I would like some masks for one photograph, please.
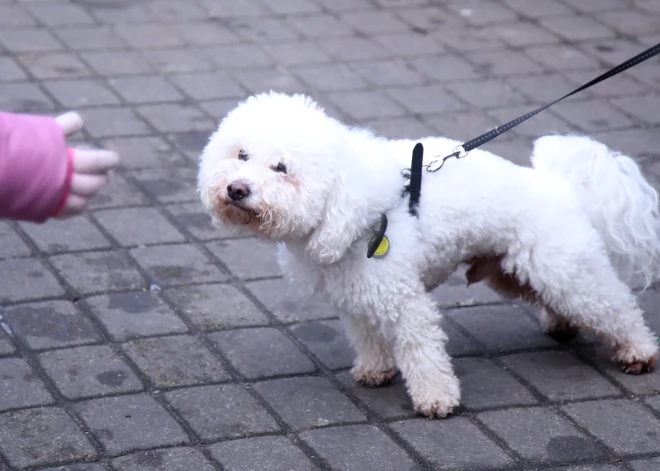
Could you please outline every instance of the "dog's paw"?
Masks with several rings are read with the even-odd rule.
[[[413,401],[414,410],[418,413],[432,419],[435,418],[444,418],[450,415],[459,405],[458,399],[450,398],[443,398],[429,401]]]
[[[629,362],[620,362],[619,364],[622,369],[626,374],[637,375],[648,373],[652,372],[654,367],[657,360],[657,355],[645,360],[636,360]]]
[[[359,366],[355,366],[351,369],[351,373],[355,380],[363,386],[374,387],[384,386],[390,383],[398,373],[398,369],[395,367],[384,370],[374,370]]]

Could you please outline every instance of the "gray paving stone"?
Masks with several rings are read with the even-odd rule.
[[[474,28],[467,28],[462,25],[449,25],[431,36],[442,44],[461,53],[470,51],[493,50],[504,48],[504,43],[493,36],[488,29]]]
[[[660,396],[655,396],[647,399],[646,402],[649,406],[658,412],[660,412]]]
[[[453,55],[441,55],[443,56],[422,57],[411,59],[410,62],[414,68],[433,80],[442,82],[454,80],[472,79],[476,79],[481,77],[476,67],[472,64],[461,57],[457,57]]]
[[[515,134],[519,135],[525,138],[530,138],[535,139],[548,134],[566,134],[575,132],[575,127],[571,125],[548,110],[547,112],[541,114],[533,120],[529,120],[516,127]],[[516,117],[528,113],[530,108],[529,106],[516,106],[514,107],[508,107],[489,110],[489,114],[497,118],[497,123],[505,123]]]
[[[235,275],[243,279],[250,279],[280,276],[281,272],[276,259],[276,245],[253,238],[241,239],[217,241],[207,244],[207,248]]]
[[[514,306],[507,305],[505,306],[492,306],[472,307],[448,311],[447,315],[464,328],[479,342],[490,351],[497,352],[503,352],[520,349],[557,346],[558,344],[548,336],[544,335],[540,326],[531,320],[518,308]]]
[[[413,69],[407,62],[402,59],[385,60],[354,63],[352,67],[366,79],[375,86],[380,87],[404,87],[422,84],[426,82],[426,78],[418,72]]]
[[[10,338],[4,330],[5,329],[0,329],[0,356],[9,355],[13,354],[16,350]]]
[[[349,62],[390,57],[393,54],[387,49],[370,38],[352,38],[328,39],[319,41],[319,46],[327,53],[336,60]]]
[[[515,51],[486,51],[482,52],[477,52],[469,54],[466,58],[471,62],[476,65],[478,71],[483,75],[489,77],[498,77],[514,75],[527,75],[533,73],[537,73],[543,70],[541,66],[535,62],[527,58],[523,53]]]
[[[347,65],[332,63],[333,64],[311,65],[295,68],[294,71],[312,90],[324,91],[357,90],[366,88],[367,84],[366,80],[362,78]]]
[[[188,167],[172,167],[170,168],[159,168],[147,169],[140,171],[136,171],[132,174],[139,182],[142,187],[149,194],[160,202],[164,203],[185,202],[198,202],[199,198],[196,193],[196,171]]]
[[[387,11],[374,12],[353,12],[341,14],[340,19],[345,23],[360,33],[367,35],[389,32],[400,32],[409,30],[409,26],[401,20],[397,19],[395,15]]]
[[[4,222],[0,222],[0,259],[29,255],[30,255],[31,251],[29,247],[25,244],[10,225]]]
[[[306,88],[298,79],[288,72],[277,68],[264,69],[238,70],[233,73],[239,83],[251,94],[267,93],[272,90],[277,90],[278,92],[292,94],[305,92]],[[235,92],[233,96],[242,97],[244,93]]]
[[[424,419],[414,419],[393,423],[390,427],[425,460],[433,466],[449,469],[498,469],[511,466],[514,462],[504,451],[467,419],[459,417],[455,417],[447,420],[431,421]]]
[[[318,64],[330,62],[332,58],[313,42],[306,42],[294,41],[294,42],[267,44],[263,46],[270,56],[278,63],[287,66],[292,66]]]
[[[378,91],[357,91],[353,92],[339,92],[328,95],[327,98],[338,108],[352,118],[356,120],[372,119],[377,118],[403,116],[406,112],[404,108],[382,92]]]
[[[40,364],[62,395],[70,399],[77,399],[95,396],[113,395],[119,393],[141,391],[143,387],[140,381],[131,370],[129,366],[106,345],[100,346],[87,346],[51,351],[39,355]]]
[[[572,404],[563,406],[562,410],[570,416],[580,425],[586,428],[590,433],[610,447],[619,455],[623,456],[654,452],[657,447],[657,437],[660,432],[660,420],[652,416],[642,405],[628,400],[605,400]],[[632,428],[629,424],[636,424]]]
[[[266,11],[264,6],[254,0],[250,0],[238,3],[231,0],[200,0],[201,5],[209,9],[211,13],[218,14],[222,14],[223,17],[230,18],[239,18],[259,16],[263,15]]]
[[[57,408],[40,408],[0,414],[0,448],[11,466],[21,469],[47,464],[64,463],[84,459],[92,459],[96,456],[96,452],[86,436],[64,410]],[[71,471],[77,471],[74,467]]]
[[[446,347],[447,352],[452,358],[464,356],[468,356],[482,353],[482,348],[464,333],[455,323],[443,318],[439,324],[448,337],[448,341]]]
[[[50,262],[74,289],[81,293],[90,293],[131,289],[140,289],[146,286],[145,282],[140,274],[132,265],[129,259],[124,253],[116,251],[105,251],[101,252],[86,252],[73,254],[57,255],[50,258]]]
[[[417,471],[421,469],[415,461],[387,435],[373,425],[352,425],[350,426],[332,427],[300,433],[300,437],[336,470],[347,471],[360,471],[368,469],[378,469],[384,471],[397,471],[404,470]],[[336,452],[341,449],[341,453]]]
[[[551,410],[540,408],[527,408],[523,409],[512,409],[482,413],[477,417],[501,438],[512,449],[528,461],[543,464],[554,463],[558,464],[579,461],[593,461],[605,459],[607,455],[606,449],[592,438],[586,436],[563,418]]]
[[[513,88],[505,82],[499,79],[485,79],[479,80],[447,83],[446,88],[461,99],[477,107],[484,109],[502,106],[507,106],[525,103],[526,100]]]
[[[93,314],[102,324],[112,339],[116,341],[123,341],[138,337],[188,332],[186,326],[166,304],[152,292],[128,292],[92,297],[85,300]]]
[[[88,15],[83,7],[77,5],[69,4],[52,5],[44,4],[41,5],[37,4],[29,7],[30,13],[36,17],[41,22],[49,26],[59,27],[63,26],[86,25],[94,23],[93,18]]]
[[[93,463],[86,463],[84,464],[78,464],[68,465],[59,467],[44,469],[39,470],[41,471],[107,471],[107,468],[102,465]]]
[[[431,5],[424,5],[428,2],[416,1],[384,0],[384,3],[395,7],[399,6],[399,9],[392,9],[392,13],[413,27],[413,31],[420,35],[433,31],[437,31],[447,24],[450,16],[447,11],[439,6]]]
[[[535,18],[539,18],[555,16],[563,16],[572,14],[572,10],[564,4],[557,0],[549,0],[541,2],[536,2],[532,3],[527,0],[503,0],[503,3],[508,7],[528,17]]]
[[[409,32],[391,33],[375,36],[374,39],[380,44],[385,47],[390,51],[398,55],[407,57],[419,55],[433,55],[441,53],[445,51],[444,47],[438,42],[427,36]],[[434,56],[433,62],[439,60],[439,57]]]
[[[167,219],[154,208],[125,208],[100,211],[97,211],[94,215],[101,225],[107,230],[109,234],[123,246],[130,246],[171,242],[183,242],[185,238]]]
[[[652,94],[648,95],[636,96],[620,98],[612,101],[614,105],[621,109],[626,113],[649,124],[660,124],[660,118],[653,113],[652,110],[657,110],[660,105],[660,94]]]
[[[23,80],[27,77],[19,65],[17,61],[10,57],[1,56],[0,59],[0,82],[13,81]]]
[[[502,357],[502,362],[532,385],[552,401],[561,401],[594,398],[621,395],[620,391],[587,365],[580,361],[568,352],[549,351],[545,352],[537,352],[523,353]]]
[[[68,48],[75,50],[88,50],[121,49],[125,47],[126,43],[110,27],[96,26],[84,26],[56,29],[54,33]]]
[[[277,19],[276,18],[249,18],[239,19],[231,23],[233,28],[241,37],[253,41],[269,43],[271,42],[288,41],[301,37],[295,30],[287,25],[284,21]]]
[[[462,3],[450,3],[447,9],[461,17],[470,24],[479,25],[509,21],[515,19],[516,15],[513,11],[498,3],[494,3],[487,0],[473,0],[469,5],[473,8],[463,8]]]
[[[4,308],[2,315],[10,327],[14,335],[30,349],[37,350],[60,347],[73,346],[99,342],[103,339],[90,320],[72,303],[67,301],[56,300],[40,303],[30,303]]]
[[[494,35],[508,45],[514,47],[526,47],[531,45],[552,44],[560,43],[560,38],[553,34],[538,27],[534,22],[525,22],[518,20],[510,23],[497,23],[488,27],[487,31]],[[541,3],[536,8],[542,9]]]
[[[122,175],[114,174],[108,184],[90,203],[90,208],[95,209],[137,205],[135,206],[145,205],[148,201],[147,197],[137,188],[135,184]]]
[[[110,105],[116,105],[120,103],[116,95],[104,84],[98,80],[90,79],[92,80],[70,80],[45,82],[44,86],[55,98],[62,106],[66,107],[77,108],[89,106]]]
[[[166,287],[184,284],[216,282],[222,282],[227,280],[227,276],[215,266],[211,260],[194,245],[164,245],[139,248],[131,250],[131,255],[150,275],[158,286]]]
[[[234,440],[209,446],[209,450],[214,459],[227,471],[267,470],[272,471],[314,471],[319,469],[289,438],[277,436],[267,436],[238,440]]]
[[[62,50],[62,44],[51,34],[47,30],[27,28],[25,29],[7,29],[3,28],[0,31],[0,45],[3,45],[5,49],[13,53],[52,51]]]
[[[51,220],[44,224],[22,223],[21,228],[23,229],[42,252],[52,253],[109,248],[110,244],[98,229],[85,218],[81,216],[64,220]]]
[[[389,385],[382,387],[366,387],[359,384],[352,376],[349,372],[343,372],[335,376],[344,386],[350,395],[356,397],[360,402],[360,404],[384,419],[392,419],[414,417],[416,413],[413,408],[412,402],[400,374]]]
[[[169,450],[165,449],[147,451],[117,458],[112,461],[112,467],[118,471],[188,471],[192,469],[199,471],[212,471],[215,469],[207,459],[200,451],[190,448],[174,448]]]
[[[155,71],[164,74],[170,74],[211,71],[214,67],[202,51],[196,51],[185,48],[174,48],[172,49],[166,49],[150,51],[145,55],[145,59],[150,63]]]
[[[188,443],[189,439],[181,427],[157,401],[146,395],[123,396],[94,399],[77,403],[73,406],[93,435],[101,442],[107,454],[114,456],[138,450],[170,445],[179,445]]]
[[[183,99],[183,95],[173,86],[165,80],[157,76],[140,76],[136,77],[123,77],[111,79],[108,81],[111,87],[125,100],[130,103],[149,103],[177,101]]]
[[[165,167],[182,165],[184,161],[180,154],[168,143],[163,139],[159,137],[130,137],[124,138],[109,139],[102,141],[103,148],[114,150],[122,157],[121,165],[126,168],[136,169],[138,168]]]
[[[460,140],[467,140],[479,135],[495,127],[498,123],[496,119],[479,110],[465,110],[425,117],[425,121],[440,131],[441,135]],[[438,293],[441,297],[450,298],[454,298],[457,303],[463,302],[470,297],[468,293],[481,294],[490,299],[497,300],[497,296],[482,283],[474,284],[468,287],[464,276],[457,275],[452,276],[445,284],[438,288]]]
[[[238,43],[239,39],[235,33],[228,26],[222,25],[218,22],[211,22],[203,21],[174,24],[172,26],[178,36],[179,36],[185,41],[187,45],[200,46],[210,46],[218,44],[231,44]],[[193,52],[188,49],[187,53]],[[149,56],[153,54],[151,50]]]
[[[653,471],[657,469],[660,465],[660,458],[654,458],[654,459],[635,461],[630,463],[634,471]]]
[[[317,13],[321,11],[321,8],[310,0],[284,0],[277,3],[265,4],[268,9],[274,13],[282,15],[293,14],[293,15],[307,13]]]
[[[354,32],[351,27],[345,24],[330,14],[319,14],[317,15],[295,16],[288,18],[287,22],[293,26],[298,32],[308,38],[324,38],[352,36]]]
[[[115,31],[131,46],[137,49],[162,48],[183,45],[182,39],[177,36],[171,28],[166,25],[153,23],[155,24],[121,24],[116,26]]]
[[[251,44],[237,44],[239,45],[219,46],[205,49],[204,52],[211,62],[221,69],[235,69],[265,67],[274,66],[274,60],[259,46]],[[264,46],[272,46],[272,44],[265,44]]]
[[[606,27],[589,17],[583,16],[572,15],[564,17],[542,19],[541,24],[544,28],[566,40],[571,41],[578,41],[598,39],[609,38],[615,35],[614,31]]]
[[[215,441],[225,438],[237,438],[252,434],[279,431],[280,427],[272,416],[251,396],[237,385],[225,385],[223,386],[203,386],[173,391],[166,394],[167,400],[189,424],[198,436],[205,441]]]
[[[224,226],[216,227],[213,223],[211,217],[205,212],[203,207],[198,203],[183,203],[185,204],[170,205],[166,207],[167,212],[171,214],[181,228],[182,227],[196,239],[204,241],[237,236],[239,234],[233,231],[230,227]]]
[[[607,464],[596,464],[598,465],[574,466],[557,468],[553,468],[547,471],[618,471],[622,468]]]
[[[589,100],[591,101],[566,103],[559,104],[553,111],[570,123],[587,132],[601,131],[631,127],[635,123],[624,114],[620,112],[605,100]]]
[[[44,297],[57,296],[61,295],[65,292],[56,279],[39,261],[32,259],[9,259],[5,260],[0,260],[0,279],[4,281],[0,285],[0,302],[36,299]]]
[[[299,349],[292,341],[279,331],[273,328],[248,328],[250,329],[229,330],[208,336],[214,345],[242,376],[248,379],[254,379],[281,375],[285,375],[314,372],[317,368]]]
[[[230,285],[209,284],[201,286],[193,286],[169,289],[164,292],[170,298],[175,306],[194,324],[202,330],[209,331],[235,327],[241,327],[265,325],[269,324],[269,320],[247,297],[234,287]]]
[[[0,26],[12,28],[27,26],[32,26],[37,23],[26,8],[20,5],[9,5],[7,6],[0,6]]]
[[[210,120],[196,107],[185,104],[164,104],[156,105],[142,106],[138,108],[138,113],[160,132],[182,132],[206,130],[210,131],[216,127],[214,122]]]
[[[637,80],[631,74],[618,76],[614,82],[608,80],[600,83],[590,88],[588,93],[582,96],[587,96],[591,95],[604,98],[621,97],[629,95],[635,95],[645,93],[652,91],[652,87],[643,83],[643,81]],[[576,71],[574,72],[569,72],[565,74],[569,79],[576,83],[586,83],[594,78],[599,73],[596,71]],[[564,89],[569,89],[569,86]]]
[[[86,52],[81,54],[82,59],[94,70],[100,75],[118,76],[151,73],[153,69],[149,62],[140,54],[134,51],[116,51],[100,50],[102,51]]]
[[[365,415],[327,379],[318,377],[296,377],[271,380],[254,384],[253,388],[275,411],[288,425],[296,430],[301,430],[315,427],[348,422],[361,422],[366,420]]]
[[[482,358],[462,358],[453,361],[455,372],[461,383],[461,404],[470,409],[492,408],[503,406],[536,404],[538,402],[530,391],[526,388],[507,372],[489,360]]]
[[[196,100],[214,99],[236,97],[240,97],[245,94],[244,90],[226,74],[222,73],[195,73],[193,74],[182,74],[173,76],[171,80],[190,97]]]
[[[54,402],[53,398],[37,375],[27,362],[19,358],[5,358],[0,360],[0,383],[3,393],[0,397],[0,411],[50,404]]]
[[[437,131],[430,126],[422,122],[422,120],[415,117],[403,117],[399,118],[388,118],[365,123],[367,128],[378,135],[381,135],[391,139],[417,139],[423,136],[429,136],[436,135]]]
[[[588,69],[589,70],[598,70],[600,63],[598,60],[577,49],[564,45],[547,45],[542,46],[530,47],[525,49],[526,54],[534,60],[544,65],[549,69],[556,71],[567,71]]]
[[[200,339],[190,336],[170,336],[148,339],[142,339],[124,344],[122,348],[124,351],[156,388],[167,388],[179,386],[190,386],[213,382],[225,381],[229,379],[229,376],[220,362],[204,345]]]
[[[3,85],[3,93],[0,97],[0,108],[7,112],[35,113],[50,110],[54,107],[52,100],[44,94],[38,86],[28,83],[7,83]]]
[[[355,353],[349,343],[344,330],[339,321],[324,321],[299,324],[290,328],[291,332],[327,367],[333,369],[344,368],[352,366],[355,357]]]
[[[91,75],[91,71],[74,54],[59,52],[30,52],[19,56],[18,61],[33,75],[39,79],[48,79],[65,78],[86,77]]]
[[[82,114],[85,121],[85,128],[93,137],[100,138],[134,135],[147,134],[149,130],[147,126],[131,109],[125,108],[97,108],[87,110]]]
[[[581,348],[578,354],[589,362],[595,365],[597,369],[620,385],[624,389],[635,395],[640,395],[657,394],[660,390],[660,375],[656,374],[648,374],[635,376],[624,373],[619,366],[612,360],[608,350],[601,345],[597,345],[592,347]],[[651,317],[655,320],[657,316]]]

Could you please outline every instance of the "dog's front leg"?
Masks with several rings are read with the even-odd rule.
[[[395,363],[391,344],[385,336],[381,325],[365,316],[359,316],[344,314],[341,319],[350,341],[357,353],[355,364],[351,371],[352,376],[360,383],[366,386],[374,387],[386,385],[395,377],[398,372]]]
[[[393,324],[395,362],[400,369],[413,402],[415,410],[429,417],[444,417],[460,404],[459,382],[453,371],[450,358],[445,349],[446,335],[439,326],[439,317],[436,306],[430,296],[423,294],[406,300],[397,306],[398,312]]]

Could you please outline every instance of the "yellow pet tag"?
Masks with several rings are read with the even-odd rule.
[[[381,258],[385,256],[388,252],[390,247],[390,243],[388,238],[384,235],[380,243],[376,249],[373,256],[377,258]]]

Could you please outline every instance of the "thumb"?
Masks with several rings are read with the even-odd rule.
[[[76,132],[81,130],[83,126],[83,121],[81,116],[76,112],[68,112],[63,114],[56,117],[55,120],[62,130],[65,136],[68,136]]]

